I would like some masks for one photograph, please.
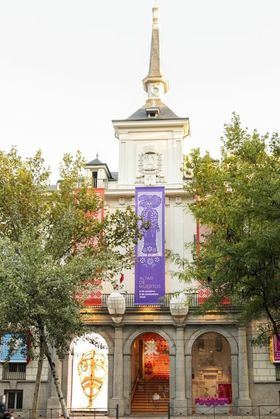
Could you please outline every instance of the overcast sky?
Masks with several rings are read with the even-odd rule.
[[[53,172],[53,181],[58,175],[58,163],[65,152],[74,152],[79,148],[88,161],[93,159],[98,151],[100,160],[108,163],[111,170],[118,170],[118,144],[113,132],[111,120],[126,118],[145,103],[146,95],[142,87],[142,79],[147,75],[149,58],[153,0],[0,0],[0,149],[8,150],[13,145],[17,145],[21,155],[30,156],[38,149],[42,149],[44,155]],[[280,131],[280,55],[279,51],[280,33],[280,0],[159,0],[162,67],[171,87],[164,101],[179,117],[190,117],[191,137],[186,139],[187,150],[194,147],[210,150],[213,156],[217,157],[224,123],[230,120],[232,111],[239,113],[245,125],[263,132],[270,131]]]

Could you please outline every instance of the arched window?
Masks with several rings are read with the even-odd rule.
[[[209,408],[214,406],[218,408],[222,406],[228,406],[232,401],[231,378],[231,355],[230,346],[227,340],[222,335],[212,332],[201,335],[195,342],[192,349],[192,379],[193,401],[194,409],[197,413],[205,407]]]
[[[107,410],[108,396],[108,346],[104,338],[100,335],[96,333],[90,333],[74,340],[71,345],[72,367],[71,404],[72,409],[77,410],[88,409]]]
[[[169,355],[169,346],[167,341],[157,333],[145,333],[136,338],[132,346],[132,369],[131,373],[132,383],[132,392],[131,409],[133,413],[162,413],[167,412],[169,399],[170,358]]]

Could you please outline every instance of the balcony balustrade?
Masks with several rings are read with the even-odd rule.
[[[159,304],[150,305],[139,305],[135,303],[135,293],[126,293],[121,291],[117,291],[122,294],[125,300],[125,304],[126,310],[133,311],[138,311],[145,310],[146,307],[150,311],[170,311],[170,302],[172,298],[177,295],[178,297],[178,293],[167,293],[162,299]],[[105,293],[101,296],[100,300],[95,298],[95,302],[92,304],[86,304],[87,309],[105,310],[108,311],[108,299],[110,295]],[[186,300],[189,307],[191,309],[199,307],[206,299],[201,300],[200,295],[197,291],[192,293],[186,293]],[[222,310],[231,309],[238,309],[238,304],[236,304],[229,299],[225,299],[221,301],[220,306]]]
[[[2,379],[5,380],[25,380],[26,378],[26,364],[12,363],[7,363],[9,364],[4,364],[3,371],[3,375]]]
[[[135,294],[133,293],[122,293],[125,299],[125,303],[126,309],[138,309],[142,307],[145,307],[145,305],[139,305],[135,303]],[[170,305],[170,302],[171,298],[176,294],[172,293],[167,293],[162,299],[159,304],[151,305],[147,305],[147,307],[152,308],[152,307],[160,309],[169,309]],[[190,307],[197,307],[198,305],[198,294],[196,293],[188,293],[190,294],[185,294],[187,295],[187,299]],[[108,306],[108,299],[110,294],[102,294],[101,300],[101,304],[91,305],[92,308],[107,308]]]

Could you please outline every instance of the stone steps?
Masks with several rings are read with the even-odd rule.
[[[154,381],[143,381],[139,382],[135,391],[132,402],[131,407],[132,413],[156,413],[160,414],[162,413],[166,413],[168,409],[169,393],[169,387],[168,380],[164,380],[160,381],[158,379]],[[153,395],[157,392],[160,396],[160,400],[153,400]]]

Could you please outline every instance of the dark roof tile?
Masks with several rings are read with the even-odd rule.
[[[170,108],[163,103],[162,102],[154,107],[159,109],[159,113],[157,117],[153,118],[149,118],[146,112],[147,106],[146,104],[126,119],[130,120],[134,120],[159,119],[161,120],[166,119],[175,119],[179,118]]]
[[[101,162],[98,158],[95,158],[95,159],[87,163],[86,162],[86,166],[100,165],[104,165],[106,163]]]

